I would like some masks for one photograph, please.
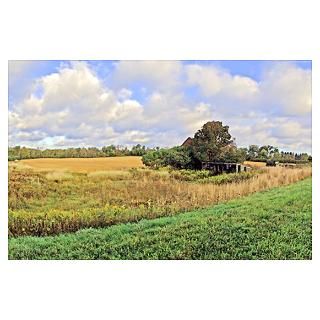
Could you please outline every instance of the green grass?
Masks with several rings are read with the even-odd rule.
[[[46,237],[22,237],[9,239],[9,259],[312,259],[312,201],[311,177],[294,184],[258,193],[206,209],[194,211],[174,216],[149,220],[143,220],[137,223],[122,224],[103,229],[91,229],[81,230],[75,233]]]

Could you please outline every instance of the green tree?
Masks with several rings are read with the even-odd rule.
[[[194,158],[200,161],[215,161],[220,158],[223,153],[223,148],[224,148],[233,144],[233,140],[229,132],[229,126],[223,126],[221,121],[211,121],[203,125],[202,129],[198,130],[194,136],[191,147]]]
[[[250,145],[248,151],[248,160],[253,160],[257,158],[258,157],[259,149],[258,145]]]
[[[170,166],[175,168],[178,169],[186,169],[191,168],[193,167],[193,163],[192,156],[190,148],[180,147],[174,147],[168,150],[167,151],[164,161],[166,166]]]
[[[269,151],[269,150],[268,146],[264,145],[265,146],[261,146],[259,149],[258,154],[258,158],[266,160],[268,159]]]
[[[245,148],[239,148],[239,150],[236,146],[232,145],[231,145],[224,148],[219,158],[215,160],[218,160],[216,161],[235,163],[240,163],[246,160],[247,153],[247,149]]]
[[[106,146],[102,147],[102,151],[105,155],[105,156],[109,157],[110,156],[115,156],[116,154],[116,147],[113,145],[109,145],[111,146]]]
[[[168,150],[166,149],[160,149],[156,150],[152,150],[146,153],[142,158],[143,165],[144,164],[152,168],[159,168],[165,166],[166,166],[165,159],[168,152]]]
[[[130,153],[133,156],[141,156],[145,154],[146,153],[146,149],[145,146],[140,146],[142,145],[138,144],[134,146],[133,146]]]

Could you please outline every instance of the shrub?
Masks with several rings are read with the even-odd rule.
[[[166,149],[162,149],[158,150],[155,150],[147,152],[146,154],[142,156],[142,160],[143,164],[150,167],[155,169],[166,165],[164,160],[166,155],[167,151]]]
[[[170,149],[161,149],[154,151],[150,151],[143,156],[142,160],[145,165],[153,168],[157,168],[169,166],[176,169],[187,169],[194,168],[194,159],[192,158],[191,149],[184,147],[174,147]]]

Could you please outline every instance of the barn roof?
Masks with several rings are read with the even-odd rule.
[[[192,144],[193,139],[190,137],[189,137],[183,142],[182,146],[191,146]]]

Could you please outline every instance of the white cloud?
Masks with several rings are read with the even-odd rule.
[[[265,71],[260,86],[262,94],[261,98],[265,104],[269,103],[282,111],[284,113],[288,115],[299,115],[309,113],[311,112],[312,101],[311,96],[311,70],[302,69],[290,63],[275,63],[272,67]]]
[[[198,87],[203,95],[213,102],[224,105],[224,107],[233,112],[235,107],[239,110],[243,111],[259,109],[264,113],[273,113],[287,115],[303,115],[311,112],[311,70],[303,69],[291,63],[285,62],[277,62],[269,65],[265,70],[259,82],[247,77],[236,75],[232,75],[228,72],[214,66],[198,65],[189,65],[185,67],[188,84]]]
[[[132,91],[125,88],[122,88],[122,89],[118,91],[117,95],[119,99],[123,100],[131,98],[133,92]]]
[[[194,112],[186,107],[177,107],[177,103],[182,103],[181,96],[173,97],[155,92],[151,95],[147,111],[137,100],[129,98],[133,95],[131,90],[122,88],[117,94],[105,87],[97,76],[85,62],[75,62],[70,65],[64,65],[58,72],[39,78],[33,86],[29,96],[12,106],[9,112],[10,134],[10,144],[28,143],[27,145],[40,145],[47,144],[60,147],[64,146],[81,145],[125,144],[144,143],[167,146],[171,145],[172,139],[158,142],[159,131],[165,126],[170,130],[174,128],[178,131],[193,120],[192,113],[199,117],[204,112],[196,108]],[[171,113],[165,112],[165,104],[170,109]]]
[[[35,91],[40,89],[41,94],[38,98],[34,93],[13,106],[9,112],[10,136],[14,142],[24,139],[23,142],[33,132],[43,132],[43,136],[58,137],[64,137],[67,139],[83,139],[95,145],[94,137],[99,137],[100,141],[107,140],[109,132],[114,133],[113,126],[122,127],[122,131],[129,129],[125,123],[129,124],[138,119],[142,112],[142,107],[139,102],[132,100],[119,101],[114,93],[110,90],[102,85],[99,79],[93,72],[86,63],[79,62],[63,68],[58,72],[43,77],[37,80],[37,86],[32,87]]]
[[[230,125],[230,131],[233,136],[237,137],[236,141],[239,146],[246,147],[251,144],[264,145],[273,145],[285,150],[298,152],[302,151],[311,152],[311,127],[306,128],[297,120],[293,120],[289,117],[275,117],[271,118],[267,117],[263,118],[259,117],[251,118],[248,123],[247,121],[236,117],[227,121],[224,121]],[[246,124],[250,123],[250,125]]]
[[[185,67],[186,71],[188,84],[198,86],[203,94],[208,97],[213,97],[218,95],[222,95],[226,98],[245,99],[252,99],[258,94],[259,90],[258,83],[251,78],[237,75],[234,76],[229,73],[214,66],[189,65]]]
[[[110,83],[100,78],[90,64],[83,62],[74,62],[62,65],[58,71],[39,78],[28,86],[28,94],[11,104],[9,110],[9,139],[11,144],[66,146],[99,146],[107,144],[127,144],[144,143],[150,145],[169,146],[181,144],[187,136],[191,136],[206,122],[212,120],[221,120],[230,127],[231,132],[240,146],[246,146],[250,144],[272,144],[286,149],[311,151],[311,71],[302,69],[288,63],[270,65],[259,81],[239,75],[233,75],[226,71],[213,66],[194,64],[185,65],[176,61],[125,61],[116,63],[110,79],[115,82]],[[200,91],[196,94],[187,91],[194,86]],[[17,72],[24,66],[15,66]]]
[[[212,120],[212,115],[211,106],[208,104],[201,102],[198,104],[191,109],[189,108],[181,108],[179,113],[177,114],[181,116],[181,120],[186,130],[186,131],[190,133],[190,135],[194,133],[203,126],[203,124],[207,122]]]
[[[311,131],[308,129],[304,129],[299,122],[295,121],[287,122],[282,119],[281,123],[279,123],[275,126],[273,131],[274,135],[278,137],[279,138],[284,139],[288,138],[298,140],[301,136],[301,135],[305,136],[305,133],[309,133]]]

